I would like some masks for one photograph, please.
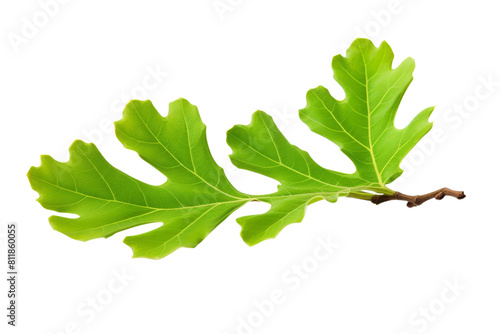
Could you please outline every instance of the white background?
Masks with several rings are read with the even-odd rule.
[[[1,155],[1,251],[5,254],[5,225],[9,222],[19,223],[20,270],[18,327],[8,333],[239,333],[499,333],[500,292],[498,198],[498,134],[500,94],[500,55],[498,7],[495,1],[376,0],[350,1],[221,0],[232,10],[218,13],[212,0],[196,1],[69,1],[58,6],[46,23],[40,1],[2,1],[0,9],[1,35],[0,90],[2,98],[0,129]],[[197,106],[208,129],[208,139],[213,155],[239,190],[257,193],[273,192],[277,183],[264,177],[228,167],[230,150],[225,141],[225,132],[235,124],[247,124],[256,109],[268,111],[291,142],[310,152],[313,158],[325,167],[348,172],[354,168],[333,144],[311,132],[297,117],[308,89],[324,84],[339,100],[344,92],[332,79],[331,59],[363,32],[377,44],[386,39],[396,53],[395,65],[410,55],[416,60],[415,79],[402,102],[396,121],[401,128],[424,107],[436,105],[433,130],[405,161],[407,173],[391,187],[412,195],[446,186],[467,192],[463,202],[448,198],[409,210],[401,201],[376,206],[364,201],[343,198],[336,204],[321,202],[310,207],[303,223],[286,227],[279,237],[250,248],[240,239],[236,217],[265,210],[264,206],[248,205],[234,213],[195,249],[182,249],[162,260],[131,259],[131,250],[120,241],[126,236],[151,229],[153,225],[122,232],[107,240],[77,242],[51,229],[47,219],[52,213],[40,207],[25,175],[31,165],[39,166],[41,153],[65,162],[69,145],[76,139],[93,140],[110,163],[145,182],[160,184],[163,177],[117,141],[107,123],[120,119],[121,99],[140,94],[140,99],[150,99],[164,116],[170,102],[182,96]],[[311,257],[320,243],[330,238],[341,245],[315,268]],[[269,299],[274,289],[282,292],[285,300],[264,315],[255,305]],[[0,284],[2,332],[6,326],[6,283]],[[288,270],[306,264],[309,277],[298,278]],[[144,89],[143,84],[151,71],[169,72],[161,75]],[[126,284],[114,282],[115,274],[124,271],[128,277]],[[457,296],[447,289],[447,281],[461,285]],[[39,28],[27,36],[26,25],[35,20]],[[89,303],[96,297],[99,311],[93,311]],[[485,87],[487,79],[497,84]]]

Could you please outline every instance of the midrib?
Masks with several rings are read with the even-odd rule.
[[[369,98],[369,86],[367,70],[367,64],[365,60],[363,52],[361,50],[361,54],[363,61],[365,76],[365,91],[367,107],[368,137],[369,141],[368,145],[375,172],[379,183],[383,188],[384,184],[382,181],[381,175],[378,169],[377,163],[374,155],[372,142],[371,129],[371,112]]]

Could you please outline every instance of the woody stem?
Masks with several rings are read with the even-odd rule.
[[[371,198],[371,202],[377,205],[388,201],[395,200],[399,200],[406,201],[409,208],[413,207],[418,206],[429,200],[434,198],[438,200],[442,199],[446,196],[454,197],[458,199],[462,199],[466,197],[463,191],[452,190],[448,188],[444,187],[435,191],[422,195],[411,196],[397,192],[391,195],[375,195]]]

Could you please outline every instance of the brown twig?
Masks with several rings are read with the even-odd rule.
[[[371,202],[377,205],[384,202],[394,200],[398,200],[407,201],[407,206],[411,208],[412,207],[418,206],[427,201],[433,198],[440,200],[447,196],[454,197],[458,199],[462,199],[466,197],[463,191],[458,191],[452,190],[448,188],[441,188],[441,189],[422,195],[411,196],[396,192],[392,195],[375,195],[371,198]]]

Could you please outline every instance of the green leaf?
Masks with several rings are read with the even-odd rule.
[[[285,138],[269,115],[262,111],[254,112],[250,125],[237,125],[227,132],[227,142],[232,149],[231,160],[237,167],[261,174],[276,180],[280,183],[275,193],[262,195],[247,195],[235,189],[212,157],[207,144],[206,129],[200,118],[197,108],[184,99],[171,102],[167,117],[162,117],[149,101],[132,101],[126,106],[122,120],[116,122],[116,135],[125,147],[132,150],[168,178],[164,184],[155,186],[144,183],[125,174],[109,164],[94,145],[76,141],[70,148],[70,160],[65,163],[58,162],[48,156],[42,156],[41,167],[32,167],[28,174],[32,186],[40,195],[38,201],[48,210],[77,214],[79,218],[49,217],[52,227],[72,238],[83,241],[112,235],[120,231],[144,224],[162,222],[161,226],[149,232],[125,238],[124,242],[132,248],[135,257],[161,258],[181,247],[195,247],[230,214],[247,202],[258,201],[270,204],[270,209],[262,214],[246,216],[236,219],[242,227],[241,234],[245,242],[252,245],[276,236],[287,225],[301,221],[309,204],[324,199],[332,203],[345,196],[379,203],[394,199],[406,200],[410,206],[417,206],[433,196],[439,199],[447,195],[463,198],[464,194],[445,188],[420,197],[401,194],[386,187],[403,172],[399,166],[406,153],[433,127],[427,120],[433,108],[424,109],[405,129],[395,129],[394,118],[404,93],[412,80],[414,61],[409,58],[396,68],[392,68],[393,52],[385,42],[377,49],[369,40],[358,39],[350,46],[346,57],[336,56],[333,60],[334,77],[345,90],[346,98],[339,102],[322,86],[307,92],[307,106],[300,111],[300,117],[312,130],[337,144],[356,166],[356,172],[350,174],[329,170],[317,164],[308,153],[293,145]]]
[[[434,108],[426,108],[406,127],[401,130],[394,127],[395,116],[403,95],[413,79],[412,74],[415,66],[414,59],[408,58],[395,69],[391,68],[394,55],[388,44],[384,41],[378,49],[367,39],[357,39],[348,50],[346,57],[338,55],[333,58],[332,64],[335,79],[344,90],[347,97],[340,102],[330,95],[327,89],[321,86],[307,92],[307,106],[300,111],[300,118],[313,131],[327,138],[339,146],[344,153],[353,161],[360,177],[376,182],[382,186],[395,180],[403,172],[399,167],[402,160],[415,145],[432,127],[428,119]]]
[[[196,107],[181,99],[170,104],[170,111],[167,117],[162,117],[149,102],[132,101],[126,106],[123,119],[116,123],[116,134],[125,147],[133,150],[167,177],[167,182],[159,186],[153,186],[139,181],[123,173],[109,164],[93,144],[76,141],[70,148],[71,159],[66,163],[60,163],[47,156],[42,156],[42,166],[30,169],[29,176],[33,189],[42,194],[38,200],[47,209],[80,215],[76,220],[57,216],[49,217],[53,228],[75,239],[84,241],[96,238],[107,237],[126,229],[151,222],[163,222],[161,227],[141,235],[127,237],[124,242],[132,248],[136,257],[162,258],[180,247],[194,247],[231,213],[248,201],[247,196],[237,191],[228,181],[223,171],[213,160],[206,141],[205,126],[201,121]]]
[[[267,213],[239,218],[238,222],[242,227],[242,237],[248,244],[253,245],[266,239],[273,238],[288,224],[299,222],[303,219],[307,205],[321,199],[325,199],[333,203],[341,196],[347,196],[350,192],[363,185],[371,186],[365,181],[355,176],[329,170],[321,167],[313,161],[309,154],[295,146],[291,145],[278,129],[270,116],[260,110],[253,115],[251,124],[247,126],[237,125],[228,131],[227,142],[233,148],[233,153],[230,157],[233,164],[240,168],[256,172],[275,179],[280,182],[277,193],[266,196],[258,196],[259,200],[272,204],[270,209]]]

